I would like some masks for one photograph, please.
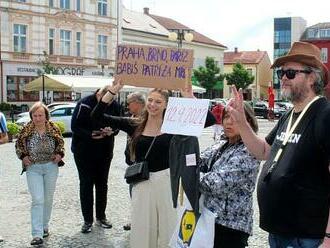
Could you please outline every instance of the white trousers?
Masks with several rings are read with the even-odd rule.
[[[149,174],[151,179],[137,184],[133,186],[132,195],[132,205],[130,247],[133,248],[167,248],[171,237],[174,231],[177,221],[177,211],[173,207],[170,182],[170,174],[169,169]]]

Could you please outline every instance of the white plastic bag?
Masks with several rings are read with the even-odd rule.
[[[200,198],[200,216],[196,217],[188,200],[185,201],[185,205],[182,209],[179,220],[171,239],[169,245],[172,248],[213,248],[214,242],[214,234],[215,222],[216,214],[207,209],[204,205],[204,198],[203,194]]]

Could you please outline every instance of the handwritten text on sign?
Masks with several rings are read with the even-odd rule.
[[[202,133],[208,111],[209,101],[208,99],[202,99],[182,98],[170,97],[165,114],[163,124],[161,130],[164,133],[179,134],[183,135],[200,136]]]
[[[185,84],[190,81],[190,70],[193,65],[193,50],[161,47],[151,46],[129,45],[118,45],[116,57],[116,78],[121,79],[124,84],[138,86],[160,88],[175,89],[184,88]]]

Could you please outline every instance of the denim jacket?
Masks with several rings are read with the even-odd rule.
[[[201,153],[201,157],[198,163],[202,172],[200,180],[200,191],[205,194],[205,205],[208,209],[217,214],[216,223],[232,229],[239,230],[252,235],[253,213],[253,192],[255,188],[260,162],[249,153],[245,145],[240,141],[236,143],[232,144],[222,141],[221,142],[210,147]]]

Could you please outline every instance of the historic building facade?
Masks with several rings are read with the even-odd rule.
[[[225,52],[224,57],[224,73],[231,73],[233,70],[233,66],[237,63],[241,63],[244,67],[254,78],[253,82],[246,90],[247,96],[247,100],[258,99],[264,99],[268,98],[267,92],[268,88],[271,84],[272,77],[271,62],[267,52],[265,51],[238,51],[238,47],[233,51]],[[231,98],[231,90],[225,79],[224,90],[224,98]]]
[[[317,46],[321,51],[321,57],[322,61],[327,67],[330,72],[330,22],[326,22],[324,23],[319,23],[309,27],[307,27],[301,38],[302,41],[309,42]],[[330,84],[328,83],[327,87],[325,90],[325,94],[329,100],[330,98]]]
[[[14,1],[2,0],[0,4],[0,22],[1,26],[0,39],[0,101],[16,104],[32,102],[41,99],[41,92],[24,92],[24,85],[37,77],[43,72],[41,62],[48,58],[49,62],[54,66],[58,74],[73,75],[112,75],[114,70],[115,50],[120,34],[120,27],[118,20],[120,1],[114,0],[21,0]],[[51,100],[69,100],[72,96],[63,92],[52,92]]]

